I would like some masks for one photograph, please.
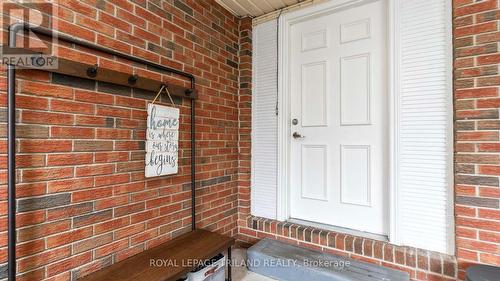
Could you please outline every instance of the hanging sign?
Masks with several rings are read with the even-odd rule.
[[[148,116],[147,121],[146,142],[145,177],[153,177],[174,174],[178,173],[178,152],[179,146],[178,142],[179,136],[179,109],[177,108],[159,105],[150,103],[147,109]]]

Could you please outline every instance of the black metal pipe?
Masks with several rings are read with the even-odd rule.
[[[16,225],[15,221],[16,209],[16,169],[15,162],[16,152],[15,147],[16,137],[15,132],[16,128],[15,85],[15,65],[9,65],[7,73],[8,103],[7,101],[8,119],[8,123],[7,127],[8,133],[8,178],[8,281],[15,281],[16,277]],[[15,23],[9,26],[9,48],[16,48],[16,37],[19,31],[24,30],[29,30],[37,34],[58,38],[69,43],[76,44],[89,49],[109,54],[131,61],[185,77],[190,79],[191,83],[191,89],[195,89],[196,84],[194,75],[189,73],[165,66],[136,57],[105,47],[52,30],[42,27],[36,27],[23,23]],[[191,175],[192,207],[192,229],[196,230],[195,221],[196,212],[195,205],[196,173],[195,128],[195,99],[191,99]]]
[[[7,73],[7,100],[7,109],[8,113],[7,122],[8,122],[7,127],[8,142],[7,146],[8,154],[8,236],[8,281],[14,281],[16,278],[16,149],[16,115],[15,92],[16,85],[15,82],[15,65],[8,64]],[[16,48],[16,36],[19,31],[23,29],[22,25],[12,24],[9,28],[8,42],[9,48]]]
[[[15,169],[16,161],[15,143],[16,139],[15,124],[16,120],[15,93],[15,67],[12,65],[8,65],[7,80],[8,78],[8,100],[7,104],[8,108],[8,165],[8,246],[8,280],[15,280],[16,268],[16,223],[15,219],[16,211],[16,171]]]
[[[192,195],[191,200],[192,207],[191,205],[192,225],[192,230],[196,230],[196,218],[195,220],[196,212],[196,176],[195,178],[196,170],[195,162],[196,158],[195,135],[195,99],[192,99],[191,102],[191,191]],[[194,87],[194,85],[191,86]]]

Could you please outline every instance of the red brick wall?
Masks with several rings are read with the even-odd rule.
[[[181,112],[181,154],[179,175],[144,179],[144,145],[147,101],[153,98],[153,93],[40,71],[18,71],[18,141],[17,145],[18,211],[18,269],[21,280],[71,280],[146,249],[190,229],[190,153],[189,102],[176,100]],[[236,235],[237,207],[238,151],[239,27],[240,21],[211,0],[125,1],[59,1],[58,12],[54,19],[62,32],[192,73],[196,76],[199,95],[197,102],[197,195],[198,226],[231,235]],[[0,74],[0,135],[0,229],[0,277],[5,277],[6,247],[6,111],[6,80],[4,68]],[[80,48],[65,45],[59,49],[59,56],[126,72],[186,85],[188,81],[152,71]],[[167,97],[161,101],[169,104]]]
[[[302,246],[400,269],[409,272],[412,280],[464,280],[465,269],[471,264],[480,263],[500,265],[500,211],[499,202],[500,150],[499,135],[500,121],[498,109],[500,104],[499,90],[500,82],[499,69],[500,57],[498,43],[500,39],[500,0],[453,0],[454,25],[453,29],[455,58],[454,63],[455,131],[456,215],[456,256],[450,256],[409,247],[400,247],[383,242],[325,230],[250,216],[250,183],[246,180],[250,179],[250,155],[248,151],[251,125],[247,105],[252,96],[245,91],[240,97],[240,119],[246,122],[240,122],[240,160],[245,166],[240,171],[240,180],[239,195],[239,239],[252,244],[265,236]]]
[[[454,0],[455,83],[455,117],[456,143],[455,147],[456,193],[456,246],[461,278],[464,270],[469,264],[482,263],[500,265],[500,209],[499,205],[500,193],[499,183],[500,169],[500,146],[499,137],[500,121],[498,109],[500,105],[499,87],[500,83],[499,69],[500,57],[499,49],[500,33],[500,1],[496,0],[479,1],[467,0]]]
[[[242,225],[250,212],[250,195],[251,149],[251,108],[252,74],[252,19],[246,18],[241,21],[241,28],[240,40],[241,44],[240,51],[240,83],[239,106],[239,167],[238,202],[238,224]]]

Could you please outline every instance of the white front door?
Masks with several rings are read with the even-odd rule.
[[[290,218],[343,227],[378,234],[387,234],[388,190],[387,164],[388,160],[388,99],[386,59],[387,42],[385,1],[382,0],[302,21],[291,26],[290,33],[290,64],[291,130],[290,181]]]

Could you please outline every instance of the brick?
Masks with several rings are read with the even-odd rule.
[[[74,172],[72,167],[65,167],[63,168],[45,168],[39,169],[23,170],[22,174],[22,178],[23,182],[31,182],[51,180],[68,178],[73,176]]]
[[[479,195],[485,197],[487,197],[500,198],[500,190],[499,188],[491,187],[480,187],[479,190]]]
[[[471,249],[478,250],[486,252],[494,251],[498,251],[500,250],[500,246],[490,243],[483,242],[479,241],[477,241],[461,238],[457,238],[457,245],[458,247],[462,247],[467,249]]]
[[[478,150],[481,152],[499,152],[500,150],[500,143],[482,143],[478,145]]]
[[[59,192],[76,190],[84,188],[92,187],[94,183],[94,182],[93,178],[88,178],[82,179],[71,179],[55,181],[50,181],[48,184],[48,192],[51,193]]]
[[[498,42],[500,39],[500,31],[498,32],[490,33],[479,35],[476,36],[476,42],[479,44],[493,42]]]
[[[461,7],[455,8],[454,11],[454,16],[457,17],[476,13],[494,9],[497,8],[497,2],[494,0],[488,0],[486,1],[478,2],[478,3]]]
[[[103,127],[113,127],[115,122],[114,118],[108,117],[106,117],[86,116],[76,116],[75,123],[77,125],[82,126]]]
[[[422,250],[417,250],[417,265],[419,269],[428,270],[429,268],[429,260],[428,253]]]
[[[487,164],[500,164],[500,156],[495,154],[456,154],[455,159],[456,163],[468,163]]]
[[[80,101],[94,103],[109,105],[112,105],[114,101],[114,96],[110,95],[99,93],[89,91],[79,90],[75,90],[75,100]]]
[[[20,151],[23,153],[33,153],[54,152],[64,152],[71,151],[72,145],[72,141],[49,140],[22,140],[20,143]]]
[[[85,202],[87,203],[83,203],[62,207],[56,208],[48,210],[47,211],[47,220],[54,220],[59,219],[68,218],[85,214],[93,211],[93,205],[95,205],[91,202]]]
[[[494,186],[499,186],[499,181],[497,177],[478,176],[458,175],[456,176],[455,177],[455,182],[461,184],[481,185]]]
[[[114,27],[124,31],[130,33],[132,29],[132,25],[128,22],[112,16],[107,14],[108,13],[99,13],[99,20]]]
[[[98,139],[130,139],[131,137],[131,132],[130,130],[118,129],[106,129],[102,128],[104,129],[97,129],[96,135]]]
[[[68,0],[63,3],[60,4],[67,7],[71,10],[76,11],[80,14],[88,16],[93,18],[95,17],[97,12],[96,9],[82,2],[74,0]]]
[[[105,106],[97,106],[97,109],[96,114],[108,117],[131,118],[131,110],[129,109],[113,107]]]
[[[79,255],[73,255],[69,258],[49,265],[48,267],[47,265],[47,275],[49,276],[53,276],[65,271],[81,266],[81,264],[84,264],[89,262],[92,261],[92,254],[91,252],[87,252]]]
[[[457,140],[464,141],[497,141],[499,138],[499,133],[497,132],[457,132],[456,135]]]
[[[21,155],[17,154],[16,157],[16,167],[19,168],[30,168],[41,167],[45,165],[45,156],[43,155],[36,155],[31,154]],[[7,169],[7,156],[0,156],[0,168],[5,169]]]
[[[47,248],[52,248],[60,246],[67,244],[84,239],[89,237],[93,235],[92,227],[88,227],[86,228],[82,228],[63,233],[48,237],[47,240]]]
[[[79,268],[72,271],[72,275],[77,279],[87,275],[100,269],[109,266],[113,263],[113,257],[111,256],[107,256],[109,257],[102,258],[87,264]]]
[[[101,247],[95,250],[95,256],[98,258],[106,256],[124,249],[128,247],[129,245],[128,239],[123,239],[125,240],[120,240]]]
[[[471,44],[474,42],[471,40],[465,42],[460,42],[460,41],[456,43],[463,44],[469,44],[460,48],[455,51],[455,57],[463,57],[480,55],[496,53],[498,50],[497,44],[487,44],[478,46]],[[482,69],[487,70],[483,73],[489,73],[496,74],[497,69],[493,67],[479,67],[467,69],[457,70],[457,75],[461,71],[481,70]],[[470,37],[465,37],[455,40],[457,41],[459,40],[464,41],[467,39],[473,39]],[[462,78],[467,76],[458,75],[457,78]],[[481,74],[476,72],[476,76]],[[473,74],[469,76],[474,76]],[[478,64],[481,65],[483,64]]]
[[[476,16],[476,20],[478,23],[483,22],[492,21],[500,19],[500,11],[498,10],[490,10],[477,15]]]
[[[411,248],[407,248],[405,252],[405,261],[407,266],[414,267],[416,266],[416,262],[417,254],[415,249]]]
[[[100,21],[97,21],[88,17],[84,17],[79,15],[76,15],[76,23],[79,25],[83,26],[100,33],[109,36],[114,36],[114,28]]]
[[[430,271],[438,274],[442,274],[442,263],[440,255],[436,253],[431,253],[429,259],[429,267]]]
[[[472,207],[463,206],[455,205],[455,215],[459,216],[468,217],[475,217],[476,215],[476,209]]]
[[[79,51],[74,49],[66,48],[60,46],[58,49],[58,53],[59,57],[67,59],[67,60],[76,61],[90,65],[94,65],[97,64],[97,57],[93,54],[88,53]],[[62,84],[67,85],[71,84],[71,78],[75,78],[80,80],[75,81],[75,85],[81,88],[93,89],[92,82],[88,79],[86,84],[84,79],[64,75],[60,74],[59,75],[63,76],[68,78],[57,78],[60,76],[56,76],[54,83]]]
[[[65,153],[63,154],[49,154],[47,157],[47,164],[51,166],[55,166],[76,165],[89,164],[93,162],[93,154],[91,153]]]
[[[46,192],[46,188],[47,184],[43,182],[41,183],[17,184],[16,186],[17,190],[16,197],[18,198],[36,196],[40,195],[44,195]]]
[[[45,126],[34,125],[30,125],[18,124],[16,127],[16,137],[21,138],[22,138],[44,139],[49,137],[49,128]]]
[[[93,139],[95,136],[95,132],[93,128],[68,127],[51,127],[50,133],[52,138],[63,139]]]
[[[95,162],[98,163],[106,163],[117,162],[128,161],[129,159],[129,153],[125,151],[126,152],[96,152],[95,155]]]
[[[18,233],[18,242],[22,242],[39,238],[65,231],[69,230],[71,225],[70,221],[66,220],[60,220],[60,221],[42,224],[38,224],[34,226],[29,227],[20,229]]]
[[[499,200],[495,199],[487,198],[475,197],[461,196],[457,196],[456,199],[456,203],[459,204],[470,206],[482,207],[489,208],[499,208]]]
[[[94,114],[95,110],[95,106],[92,104],[88,103],[76,102],[61,100],[52,100],[50,104],[51,108],[52,111],[67,112],[71,113],[90,114]]]
[[[478,65],[496,64],[500,63],[500,54],[492,54],[490,55],[480,56],[476,58]]]
[[[130,45],[117,40],[115,40],[109,37],[100,35],[101,34],[97,34],[97,44],[105,46],[119,51],[125,53],[130,53],[131,49]]]
[[[484,33],[494,31],[496,31],[497,27],[497,26],[496,22],[486,22],[488,23],[484,23],[470,26],[456,28],[454,31],[454,36],[457,37],[467,36],[470,35]]]
[[[74,121],[74,115],[60,113],[44,112],[32,111],[24,110],[21,118],[23,122],[27,123],[47,125],[72,125]]]
[[[16,95],[16,107],[19,108],[27,109],[40,110],[48,110],[49,108],[49,103],[47,98],[41,98],[32,96]]]
[[[112,196],[112,188],[110,187],[103,187],[105,188],[92,189],[88,189],[80,191],[77,191],[73,192],[72,197],[72,202],[78,202],[96,200],[96,199],[105,198]]]
[[[374,249],[373,247],[374,254],[373,256],[374,258],[382,260],[383,258],[383,248],[384,244],[383,243],[379,241],[375,241],[374,244]]]
[[[474,228],[477,229],[487,230],[492,231],[496,231],[498,230],[500,226],[500,222],[497,221],[485,220],[470,218],[465,218],[460,217],[456,218],[456,224],[461,226]]]
[[[49,208],[56,207],[69,204],[70,202],[70,194],[66,193],[62,193],[64,194],[50,195],[45,196],[21,199],[17,201],[17,210],[20,212],[24,212],[29,211]]]
[[[455,97],[459,99],[462,98],[471,98],[492,97],[496,97],[498,94],[498,88],[478,88],[474,89],[469,89],[457,90],[455,93]]]
[[[474,239],[478,238],[477,237],[477,231],[473,229],[458,227],[456,229],[456,236],[459,237]],[[471,209],[473,209],[472,207]]]
[[[465,120],[474,119],[494,119],[498,118],[498,111],[496,110],[461,110],[456,112],[456,115],[457,119],[467,119]]]
[[[29,257],[18,261],[19,272],[24,272],[50,263],[59,260],[63,259],[70,256],[71,252],[69,247],[62,247],[55,249],[51,250],[35,255]]]
[[[384,258],[385,261],[394,262],[394,247],[392,245],[388,244],[384,244],[383,250]]]
[[[99,151],[112,150],[113,148],[113,142],[111,141],[97,141],[94,140],[90,141],[75,141],[74,144],[74,151]]]
[[[481,99],[477,101],[477,107],[480,108],[496,108],[500,107],[500,98],[493,98],[489,99]]]
[[[481,218],[488,219],[492,219],[498,221],[500,220],[500,210],[479,209],[479,212],[478,217]],[[489,199],[492,200],[496,200],[498,204],[498,199]],[[484,199],[486,199],[485,197]]]
[[[122,228],[129,225],[130,223],[130,217],[122,217],[120,218],[108,221],[98,224],[94,226],[95,234],[95,235],[100,234],[107,232],[113,231],[113,230]]]
[[[108,164],[104,164],[106,165],[91,165],[87,166],[79,167],[76,168],[76,176],[78,177],[93,176],[98,175],[109,174],[113,173],[114,169],[114,165]]]
[[[76,227],[80,227],[101,222],[112,218],[112,211],[110,210],[104,210],[106,211],[101,211],[81,216],[73,218],[73,226]]]
[[[478,87],[484,87],[495,86],[500,84],[500,76],[490,76],[486,77],[478,78],[476,83]]]
[[[477,126],[478,130],[500,130],[500,120],[482,120],[477,122]]]
[[[496,232],[485,232],[481,231],[480,230],[479,235],[480,240],[485,241],[493,242],[496,243],[500,243],[500,233]]]
[[[39,96],[44,96],[57,98],[72,99],[73,95],[72,89],[68,87],[60,87],[60,86],[34,82],[28,81],[24,81],[21,84],[21,92],[32,94]]]
[[[74,244],[73,245],[73,250],[75,253],[79,253],[87,251],[109,243],[113,241],[113,234],[111,233],[106,233],[108,234],[98,235],[93,236],[90,238],[85,240],[79,241]]]
[[[129,174],[113,174],[115,175],[111,175],[96,177],[95,182],[95,186],[103,186],[115,184],[120,184],[129,182],[130,178]]]

